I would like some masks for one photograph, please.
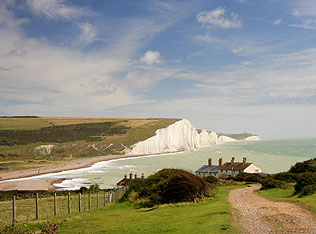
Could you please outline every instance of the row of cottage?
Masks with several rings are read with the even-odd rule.
[[[196,175],[202,177],[213,176],[219,178],[225,176],[235,176],[239,174],[240,172],[251,173],[260,173],[263,171],[258,167],[256,166],[252,163],[246,161],[248,160],[244,157],[242,162],[235,162],[235,158],[233,157],[232,156],[231,162],[225,162],[223,165],[223,161],[220,157],[218,165],[213,165],[212,162],[212,158],[208,158],[208,165],[204,165],[196,171]]]
[[[202,177],[213,176],[219,178],[223,176],[235,176],[239,174],[240,172],[251,173],[262,173],[262,170],[256,166],[252,163],[247,162],[247,158],[243,158],[243,162],[235,162],[235,158],[233,157],[232,156],[231,162],[227,162],[223,164],[223,161],[221,157],[219,160],[219,165],[213,165],[212,162],[212,158],[208,158],[208,165],[204,165],[196,171],[196,175]],[[117,186],[128,186],[132,183],[134,179],[137,179],[137,174],[133,175],[131,171],[128,179],[127,175],[125,175],[123,179],[117,183]],[[142,174],[140,178],[144,179],[144,174]]]

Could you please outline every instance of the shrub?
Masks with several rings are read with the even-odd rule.
[[[300,175],[295,186],[295,194],[300,194],[304,187],[309,185],[316,184],[316,173],[307,172]]]
[[[260,183],[262,179],[262,176],[258,175],[259,174],[255,174],[240,172],[235,178],[231,178],[234,179],[236,181],[242,182],[243,181],[253,183],[258,183],[258,182]]]
[[[298,174],[289,172],[280,172],[282,173],[275,174],[273,177],[274,179],[288,182],[296,182],[298,180],[299,176]]]
[[[261,190],[277,188],[284,189],[288,188],[288,184],[286,182],[274,179],[270,177],[269,177],[267,178],[266,178],[262,180],[261,181],[262,186]]]
[[[295,164],[295,165],[290,168],[289,172],[293,173],[297,173],[312,172],[316,172],[316,158],[301,162],[299,162]]]
[[[134,180],[133,181],[130,185],[128,189],[120,199],[120,201],[123,201],[130,200],[129,198],[131,193],[135,193],[136,192],[137,194],[144,185],[146,180],[138,178]],[[133,197],[138,196],[138,195],[133,194]],[[136,199],[132,199],[132,201],[130,202],[132,202]]]
[[[219,179],[213,176],[208,176],[204,178],[204,180],[211,184],[218,184],[219,183]]]
[[[135,180],[131,185],[127,193],[123,196],[122,200],[127,199],[128,195],[132,193],[132,191],[137,192],[137,195],[133,194],[133,198],[137,197],[137,204],[146,207],[150,207],[154,205],[161,204],[183,202],[189,201],[193,201],[204,196],[208,196],[210,191],[210,187],[206,181],[199,177],[193,174],[183,170],[175,169],[164,169],[147,178],[142,181],[140,180]]]
[[[88,190],[92,192],[96,192],[100,191],[100,188],[98,184],[93,184],[95,185],[91,185]]]
[[[300,193],[300,197],[302,196],[313,195],[316,191],[316,184],[312,184],[310,185],[304,186],[301,192]]]

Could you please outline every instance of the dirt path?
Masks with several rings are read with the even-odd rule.
[[[253,192],[261,187],[258,185],[253,185],[250,187],[232,190],[229,195],[229,200],[234,208],[236,208],[234,215],[235,220],[242,226],[247,234],[284,234],[293,233],[297,234],[301,233],[308,234],[316,234],[316,215],[294,204],[285,202],[277,202],[266,199]]]

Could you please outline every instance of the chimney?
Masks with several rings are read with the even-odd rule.
[[[231,162],[232,163],[236,162],[235,161],[235,157],[232,157]]]
[[[135,172],[134,179],[137,179],[137,174]]]
[[[141,178],[144,179],[145,177],[144,178],[144,173],[142,173]]]
[[[133,176],[132,172],[130,172],[129,177],[129,179],[132,179],[132,174]]]
[[[125,173],[124,178],[125,179],[127,179],[127,175]]]
[[[212,158],[209,158],[208,161],[208,166],[212,166]]]
[[[247,162],[247,160],[245,156],[243,159],[243,164],[246,164]]]
[[[222,158],[219,158],[219,166],[222,166]]]

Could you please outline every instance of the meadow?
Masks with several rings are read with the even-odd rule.
[[[75,212],[69,215],[62,215],[49,218],[51,222],[60,224],[60,233],[153,233],[208,233],[212,234],[225,233],[232,233],[236,234],[241,233],[240,227],[234,226],[231,213],[231,208],[230,204],[227,200],[228,194],[231,189],[237,188],[244,185],[235,185],[233,186],[224,186],[218,188],[215,198],[203,200],[197,203],[181,203],[156,206],[152,208],[146,208],[136,209],[127,202],[110,204],[103,208],[86,211],[81,213]],[[39,230],[40,226],[47,220],[40,220],[27,223],[24,228],[30,231],[34,231]],[[17,227],[18,228],[24,224],[20,223]]]

